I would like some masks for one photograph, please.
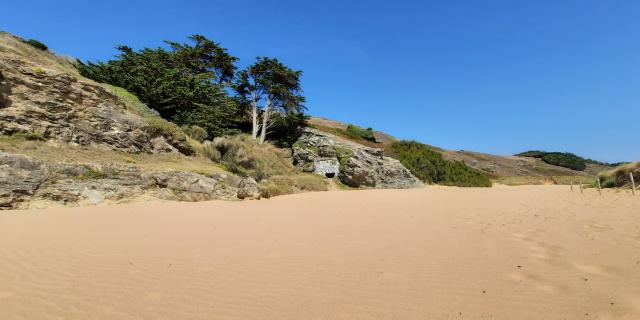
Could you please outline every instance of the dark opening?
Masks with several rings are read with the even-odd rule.
[[[334,172],[329,172],[325,173],[325,176],[328,178],[332,178],[336,175],[335,174]]]

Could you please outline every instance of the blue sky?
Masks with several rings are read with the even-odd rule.
[[[310,114],[373,127],[402,138],[413,139],[445,148],[471,150],[499,154],[511,154],[530,149],[569,151],[603,161],[640,160],[640,129],[640,1],[590,0],[472,1],[228,1],[26,1],[4,0],[0,14],[0,29],[25,37],[39,39],[59,53],[92,60],[110,58],[115,53],[114,46],[124,44],[137,48],[160,45],[163,40],[181,41],[191,34],[200,33],[220,43],[241,59],[240,66],[248,64],[257,56],[273,56],[304,72],[303,83]]]

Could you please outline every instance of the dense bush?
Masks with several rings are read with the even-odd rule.
[[[185,133],[186,134],[193,139],[199,142],[203,142],[207,139],[208,135],[206,130],[203,128],[199,126],[195,125],[190,125],[192,126],[183,126],[182,129]]]
[[[541,159],[545,162],[550,164],[559,166],[575,170],[582,171],[586,169],[586,163],[584,159],[573,154],[569,153],[563,153],[555,152],[553,153],[548,153],[544,155]]]
[[[490,179],[484,174],[476,170],[469,167],[462,162],[451,162],[444,159],[441,154],[433,150],[424,144],[414,141],[401,141],[393,143],[390,149],[390,155],[396,158],[417,177],[424,182],[445,185],[468,187],[490,187],[492,184]]]
[[[545,162],[550,164],[568,168],[573,170],[584,171],[586,168],[586,164],[593,164],[603,166],[616,167],[625,163],[607,163],[581,157],[572,153],[564,152],[551,152],[532,150],[533,151],[528,151],[517,154],[514,156],[538,158],[541,159]]]
[[[355,125],[349,124],[346,129],[346,133],[353,137],[357,138],[361,138],[367,140],[367,141],[376,142],[374,135],[373,129],[369,128],[365,129]]]
[[[302,129],[307,126],[307,121],[309,120],[309,116],[300,112],[289,112],[286,114],[276,114],[273,124],[270,129],[270,133],[269,137],[276,142],[277,145],[281,147],[291,147],[298,139],[302,133]]]
[[[35,48],[40,50],[47,51],[48,49],[48,47],[43,43],[37,40],[33,39],[26,39],[21,41]]]
[[[542,158],[542,157],[548,153],[549,152],[534,150],[530,151],[528,151],[517,154],[514,156],[523,157]]]

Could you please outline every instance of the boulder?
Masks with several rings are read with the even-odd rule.
[[[385,156],[382,149],[369,147],[355,143],[316,129],[306,128],[293,147],[293,154],[294,164],[302,171],[315,173],[330,178],[336,176],[343,184],[356,188],[414,188],[423,186],[422,182],[417,178],[397,160]]]
[[[248,177],[241,180],[238,187],[237,196],[240,199],[260,199],[261,195],[258,184],[252,177]]]

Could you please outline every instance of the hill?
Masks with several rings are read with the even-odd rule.
[[[434,146],[428,146],[433,150],[441,154],[445,160],[462,162],[469,166],[486,174],[498,183],[509,184],[567,184],[573,181],[591,182],[598,173],[611,169],[607,165],[591,161],[585,164],[585,170],[576,170],[548,163],[538,158],[522,156],[503,156],[463,150],[448,150]],[[400,140],[391,135],[383,132],[372,130],[377,142],[372,142],[349,135],[346,131],[349,124],[343,122],[322,118],[314,117],[309,120],[310,125],[317,129],[332,133],[353,141],[373,147],[381,148],[392,155],[391,146]]]
[[[44,47],[36,47],[8,33],[0,32],[0,209],[47,207],[53,205],[77,205],[150,199],[193,201],[216,199],[234,200],[313,190],[327,190],[327,182],[316,176],[297,172],[291,163],[291,153],[268,144],[257,146],[252,142],[242,143],[241,157],[229,154],[212,162],[214,147],[223,145],[226,141],[219,141],[215,144],[203,144],[187,136],[182,128],[166,120],[124,89],[86,79],[75,69],[74,60],[56,55]],[[274,162],[283,162],[277,167]]]
[[[311,118],[306,129],[300,127],[306,116],[275,113],[274,141],[266,143],[250,137],[250,114],[241,112],[245,102],[241,96],[228,96],[220,83],[199,82],[214,103],[233,104],[232,119],[219,119],[225,112],[196,98],[168,120],[162,117],[171,113],[176,104],[163,105],[165,96],[181,101],[170,88],[157,97],[137,88],[153,104],[151,108],[125,89],[88,78],[82,75],[109,75],[111,66],[119,70],[113,77],[126,77],[126,69],[117,61],[85,65],[73,59],[56,55],[44,44],[0,32],[0,182],[0,209],[30,208],[57,205],[76,205],[151,199],[194,201],[213,199],[255,199],[283,194],[339,188],[408,188],[421,186],[423,182],[459,186],[491,186],[491,180],[508,184],[539,183],[564,183],[570,180],[589,180],[604,168],[601,163],[589,162],[583,172],[549,164],[537,158],[512,156],[508,157],[464,151],[452,151],[416,142],[402,142],[391,135],[368,128],[327,119]],[[182,55],[168,62],[180,64],[180,72],[189,72],[188,63],[184,64],[195,49],[204,50],[213,43],[204,41],[207,46],[195,48],[175,44]],[[129,48],[121,47],[124,53],[136,55],[151,53],[161,56],[175,54],[161,49],[136,53]],[[272,65],[280,63],[273,59],[261,61]],[[210,115],[217,119],[215,123],[208,122]]]

